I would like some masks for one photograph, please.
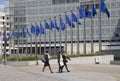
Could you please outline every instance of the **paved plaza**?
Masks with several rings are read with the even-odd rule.
[[[45,69],[45,72],[42,72],[42,69],[43,65],[39,65],[35,66],[36,65],[28,66],[16,67],[6,66],[0,65],[0,81],[120,81],[120,66],[118,65],[98,65],[100,64],[92,65],[86,65],[72,64],[68,64],[68,66],[70,70],[70,72],[67,72],[65,68],[64,69],[63,73],[59,73],[57,72],[58,70],[58,65],[54,64],[55,65],[51,65],[52,69],[54,72],[55,73],[50,73],[48,68]]]

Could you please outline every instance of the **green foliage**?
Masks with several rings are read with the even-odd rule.
[[[8,56],[7,59],[9,61],[18,61],[16,60],[21,61],[28,61],[41,60],[43,57],[43,55],[39,55],[36,57],[37,56],[33,56],[27,55],[28,56],[24,55],[20,55],[17,59],[17,56]],[[94,54],[78,54],[80,55],[76,54],[69,55],[67,56],[71,58],[80,57],[93,56],[105,55],[103,54],[98,53]],[[53,55],[52,54],[51,59],[56,59],[57,57],[57,55]]]
[[[38,57],[34,56],[30,56],[20,55],[17,59],[17,56],[11,56],[7,57],[7,60],[10,61],[18,61],[16,60],[21,61],[29,61],[38,60],[42,58],[39,56]]]
[[[17,57],[15,56],[11,56],[7,57],[7,60],[10,61],[16,61],[17,59]]]
[[[2,61],[2,58],[0,58],[0,61]]]

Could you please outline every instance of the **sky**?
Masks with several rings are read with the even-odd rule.
[[[0,11],[3,11],[5,6],[5,0],[0,0]]]

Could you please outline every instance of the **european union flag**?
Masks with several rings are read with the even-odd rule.
[[[92,16],[94,17],[97,13],[97,12],[95,8],[94,4],[92,4]]]
[[[35,34],[35,26],[33,25],[31,25],[31,30],[30,28],[31,32],[31,33]]]
[[[45,30],[42,24],[40,22],[40,34],[45,34]]]
[[[35,35],[38,36],[40,32],[39,26],[37,24],[36,27]]]
[[[100,10],[102,13],[106,13],[106,14],[108,17],[109,19],[110,15],[110,14],[106,6],[106,5],[103,0],[101,0],[100,6]]]
[[[81,20],[84,16],[84,7],[80,7],[82,8],[79,8],[79,17]]]
[[[68,16],[67,14],[66,17],[66,24],[68,24],[68,25],[73,27],[74,29],[75,26],[71,21],[69,17]]]
[[[50,21],[50,29],[52,30],[54,28],[55,24],[55,22],[51,20]]]
[[[27,33],[30,37],[31,35],[29,31],[27,27]]]
[[[26,33],[24,29],[24,26],[22,29],[22,38],[26,38]]]
[[[63,21],[62,17],[60,15],[60,25],[62,30],[64,31],[66,27],[64,22]]]
[[[47,21],[45,21],[45,28],[48,29],[49,29],[49,25]]]
[[[18,40],[19,36],[19,31],[17,31],[16,33],[16,37]]]
[[[10,34],[9,32],[8,39],[9,41],[13,36],[14,38],[14,32],[13,30]]]
[[[11,34],[9,32],[8,39],[9,41],[11,38]]]
[[[85,8],[85,17],[87,18],[91,18],[92,17],[92,13],[90,12],[88,8]]]
[[[72,21],[77,23],[77,21],[80,26],[81,23],[79,21],[79,20],[73,12],[72,13]]]
[[[57,30],[58,32],[60,29],[58,25],[56,21],[55,23],[55,27]]]

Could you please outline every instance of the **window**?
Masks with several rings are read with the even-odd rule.
[[[4,20],[5,18],[3,15],[2,19]]]

